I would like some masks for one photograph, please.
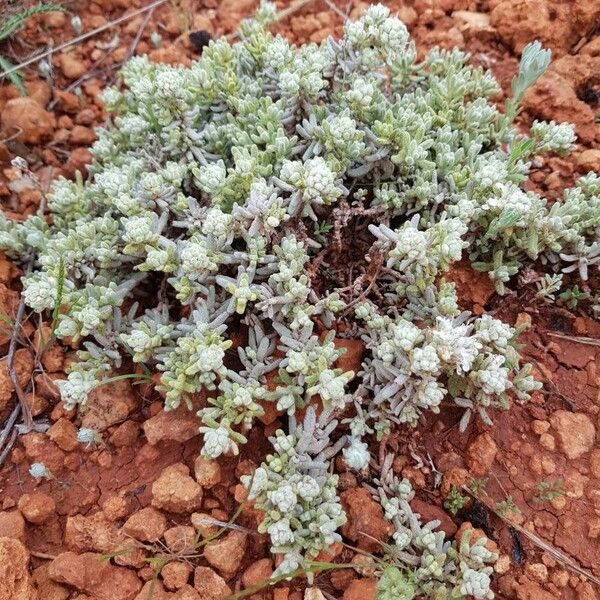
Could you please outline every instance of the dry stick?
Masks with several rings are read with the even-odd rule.
[[[340,9],[336,6],[332,0],[324,0],[325,4],[335,13],[342,18],[342,19],[345,23],[348,19],[348,15],[346,14]]]
[[[23,129],[22,128],[15,125],[14,124],[15,129],[17,129],[16,133],[15,133],[11,135],[7,138],[0,139],[0,143],[7,143],[18,137],[23,131]]]
[[[128,52],[128,58],[132,57],[134,54],[142,35],[154,13],[155,7],[152,7],[147,13],[134,39],[131,44],[130,48]]]
[[[166,0],[156,0],[151,4],[136,10],[131,13],[124,15],[110,22],[96,28],[69,41],[41,53],[7,70],[0,73],[0,80],[10,74],[19,70],[68,47],[72,46],[93,36],[147,11],[152,10],[168,1]]]
[[[30,432],[33,427],[33,420],[30,407],[28,405],[14,368],[14,359],[17,343],[17,333],[25,312],[25,299],[22,295],[17,312],[13,333],[11,337],[7,358],[7,367],[9,376],[13,385],[14,390],[21,406],[21,410],[23,414],[23,420],[26,430]]]
[[[93,70],[112,53],[117,49],[117,45],[111,49],[107,49],[102,56],[98,59],[89,67],[88,71],[70,84],[64,89],[65,92],[69,92],[79,86],[88,79],[97,75],[98,73]],[[48,110],[52,110],[59,100],[60,99],[56,98],[50,102],[48,106]],[[103,70],[114,66],[115,65],[110,65]]]
[[[57,556],[51,554],[34,551],[30,551],[29,554],[34,557],[46,560],[53,560],[57,558]]]
[[[549,336],[577,343],[594,346],[600,346],[600,340],[588,337],[582,336],[571,336],[553,332],[546,332]]]
[[[549,391],[542,389],[542,393],[549,394],[555,394],[568,404],[572,411],[577,411],[577,403],[572,399],[561,392],[552,380],[548,370],[544,364],[540,361],[536,355],[525,349],[522,354],[527,357],[530,361],[536,365],[545,382],[550,387]]]
[[[2,465],[12,448],[17,438],[17,429],[13,429],[11,437],[7,444],[5,448],[0,455],[0,465]]]
[[[12,411],[10,415],[5,424],[4,428],[0,434],[0,448],[4,445],[10,433],[13,429],[14,425],[20,414],[21,410],[21,405],[17,404]],[[0,457],[0,465],[2,464],[5,457],[6,449],[5,449]],[[9,448],[12,444],[9,443],[7,447]]]
[[[167,0],[157,0],[151,4],[123,16],[96,28],[69,41],[41,53],[0,73],[0,80],[17,71],[55,53],[78,43],[134,17],[147,11],[152,11],[159,6],[167,2]],[[287,8],[276,14],[275,21],[279,21],[296,12],[301,8],[314,0],[298,0]],[[228,39],[237,37],[237,32],[227,36]]]
[[[298,11],[301,8],[313,0],[297,0],[296,2],[292,3],[292,5],[285,9],[277,13],[275,20],[278,21],[283,19]]]

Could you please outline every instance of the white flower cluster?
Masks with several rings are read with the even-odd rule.
[[[247,379],[241,384],[224,379],[219,385],[219,390],[223,393],[214,398],[209,398],[209,404],[213,405],[202,409],[198,413],[205,425],[199,429],[204,435],[204,445],[201,453],[213,459],[230,452],[237,455],[239,451],[238,444],[247,442],[243,434],[236,430],[247,431],[251,428],[254,418],[262,416],[265,412],[260,402],[265,399],[268,391],[255,380]]]
[[[369,464],[370,456],[368,445],[359,439],[352,436],[350,438],[350,443],[348,447],[343,449],[343,455],[349,468],[360,471],[367,468]]]
[[[317,156],[304,162],[298,161],[287,161],[283,163],[279,176],[280,180],[279,184],[282,189],[292,193],[289,210],[290,215],[294,216],[299,213],[304,217],[308,216],[316,221],[318,216],[315,211],[318,207],[330,205],[336,202],[340,196],[349,192],[336,179],[336,174],[332,171],[323,157]]]
[[[492,422],[487,410],[493,407],[506,408],[509,402],[507,393],[511,391],[521,399],[526,399],[529,392],[541,386],[531,376],[531,366],[518,367],[518,355],[513,344],[516,332],[506,324],[487,315],[468,320],[468,313],[453,318],[438,316],[433,325],[420,327],[404,319],[395,319],[377,314],[373,306],[361,306],[357,307],[357,315],[365,320],[370,333],[363,337],[373,357],[365,362],[359,394],[370,396],[368,414],[376,422],[375,427],[381,433],[389,428],[389,418],[396,422],[416,425],[423,410],[439,412],[442,400],[449,396],[457,406],[467,408],[460,427],[465,427],[473,410],[488,423]]]
[[[312,328],[304,328],[299,339],[294,339],[290,330],[278,327],[285,350],[285,357],[280,363],[280,378],[286,385],[277,387],[275,394],[278,409],[293,413],[296,407],[304,407],[314,395],[319,395],[325,406],[339,409],[343,409],[346,402],[346,386],[354,378],[354,371],[343,372],[340,368],[332,368],[334,364],[346,351],[342,348],[336,348],[332,331],[321,342],[316,335],[312,335]]]
[[[96,372],[87,372],[73,371],[66,380],[58,380],[54,383],[57,385],[66,409],[71,410],[78,406],[85,406],[90,392],[98,385]]]

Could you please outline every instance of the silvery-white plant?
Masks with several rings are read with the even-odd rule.
[[[345,523],[346,518],[338,499],[336,489],[338,476],[330,473],[330,459],[340,451],[346,440],[342,437],[335,443],[329,439],[339,423],[332,417],[332,409],[325,410],[317,417],[315,407],[309,406],[302,425],[296,425],[295,419],[291,419],[289,435],[279,429],[271,440],[275,452],[267,456],[266,461],[249,476],[241,477],[248,490],[248,500],[255,500],[255,506],[265,514],[258,531],[270,536],[272,552],[282,554],[283,558],[273,575],[286,574],[307,566],[307,561],[316,557],[318,553],[342,539],[336,530]]]
[[[468,256],[474,268],[487,273],[501,294],[521,268],[537,261],[552,279],[539,286],[540,299],[551,300],[566,278],[589,279],[600,265],[600,176],[587,174],[554,203],[523,188],[533,159],[542,152],[566,153],[576,140],[571,125],[535,122],[527,136],[513,127],[522,95],[547,68],[550,55],[536,43],[527,45],[504,112],[491,102],[500,89],[491,73],[470,66],[465,52],[434,49],[420,62],[405,25],[381,5],[371,6],[357,22],[346,22],[342,39],[295,47],[267,30],[275,8],[265,3],[254,19],[241,24],[239,41],[213,40],[190,67],[153,64],[145,57],[134,57],[121,69],[121,84],[102,93],[111,118],[93,146],[89,181],[58,179],[48,195],[49,220],[36,215],[15,223],[0,213],[0,246],[12,259],[34,263],[31,273],[23,277],[23,295],[28,308],[55,321],[54,336],[78,349],[66,380],[57,382],[67,407],[85,409],[91,392],[109,377],[158,372],[166,409],[194,405],[195,396],[204,390],[207,403],[199,411],[204,455],[236,454],[269,404],[293,425],[275,438],[275,453],[261,468],[256,501],[270,510],[266,525],[276,550],[286,553],[285,571],[331,542],[344,518],[336,498],[335,479],[327,470],[332,448],[342,453],[347,467],[361,472],[370,466],[369,440],[402,423],[416,425],[423,413],[439,412],[447,402],[464,408],[463,427],[473,413],[489,423],[492,409],[508,407],[513,398],[523,402],[538,385],[514,348],[515,331],[493,317],[461,314],[453,284],[443,278],[452,264]],[[294,490],[296,520],[284,527],[275,513],[284,462],[289,486],[313,477],[305,496]],[[318,426],[294,429],[296,412],[322,401],[331,419],[314,452],[305,443]],[[336,335],[363,339],[366,348],[360,369],[344,370]],[[461,587],[478,597],[485,581],[463,573]],[[349,436],[335,431],[333,410],[343,413]],[[453,568],[474,564],[456,552]]]
[[[473,530],[466,530],[458,542],[446,540],[444,532],[439,530],[440,521],[422,522],[418,513],[413,510],[410,503],[414,496],[411,484],[407,479],[400,480],[393,474],[391,467],[394,455],[387,455],[381,467],[381,477],[374,482],[376,487],[372,489],[374,496],[382,505],[385,518],[394,525],[393,544],[387,547],[387,557],[391,564],[383,572],[378,588],[377,600],[411,600],[416,597],[437,598],[458,598],[471,597],[481,600],[490,600],[495,597],[490,588],[493,565],[499,556],[488,548],[489,541],[484,535],[472,542]]]

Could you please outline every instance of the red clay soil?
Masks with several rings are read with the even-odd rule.
[[[36,361],[27,347],[18,350],[14,366],[37,423],[51,426],[19,437],[0,470],[0,600],[147,600],[216,600],[265,580],[275,567],[265,537],[255,533],[260,515],[245,505],[233,529],[197,549],[193,541],[210,537],[218,528],[205,520],[230,521],[245,495],[238,478],[254,470],[269,449],[266,439],[281,424],[276,416],[254,430],[240,457],[208,461],[197,458],[200,445],[195,414],[184,409],[164,414],[160,397],[151,387],[119,382],[97,389],[89,411],[82,416],[63,411],[51,380],[64,377],[65,352],[56,345]],[[526,277],[519,280],[517,294],[498,298],[486,277],[461,264],[451,272],[466,310],[491,313],[513,324],[530,324],[521,338],[523,353],[544,385],[529,404],[495,415],[493,428],[473,422],[463,435],[458,430],[459,411],[449,409],[415,431],[402,431],[382,441],[379,451],[395,451],[394,469],[411,480],[416,490],[415,508],[425,519],[438,518],[450,536],[465,522],[483,530],[500,546],[494,586],[498,598],[595,600],[600,592],[593,579],[600,580],[600,347],[572,336],[600,339],[600,325],[580,311],[530,306]],[[24,157],[43,188],[58,175],[72,176],[90,161],[89,147],[106,116],[98,93],[115,78],[118,65],[132,54],[148,53],[152,60],[188,64],[198,52],[183,30],[204,30],[214,37],[228,34],[257,7],[255,0],[206,0],[192,4],[175,0],[156,9],[147,22],[142,14],[53,56],[45,78],[33,67],[24,70],[30,97],[21,99],[13,86],[0,85],[0,201],[5,211],[19,217],[36,212],[42,195],[30,174],[10,165],[14,156]],[[581,173],[600,170],[600,125],[594,121],[600,109],[600,3],[587,0],[394,0],[387,3],[408,25],[421,53],[436,45],[468,49],[474,63],[490,68],[507,90],[524,43],[537,38],[553,49],[555,62],[525,99],[523,125],[540,118],[575,122],[580,144],[569,158],[552,157],[537,163],[528,185],[554,199]],[[368,2],[336,0],[337,12],[326,1],[314,0],[276,25],[274,29],[298,43],[341,35],[343,14],[358,16]],[[359,531],[384,540],[390,533],[378,507],[361,488],[357,477],[338,464],[342,499],[350,519],[343,532],[348,542],[361,546],[369,542]],[[33,18],[1,51],[17,63],[39,49],[75,38],[68,15],[54,13]],[[375,583],[362,568],[317,576],[314,585],[330,598],[369,600],[375,597]],[[64,3],[87,32],[143,5],[140,0],[84,0]],[[0,308],[14,317],[19,298],[19,268],[0,256]],[[321,597],[303,581],[295,581],[251,595],[254,600],[297,600]],[[480,483],[476,496],[452,517],[442,506],[453,486],[472,485],[474,478]],[[0,423],[9,416],[16,403],[5,359],[0,360]],[[81,425],[102,431],[103,444],[87,448],[75,440]],[[43,462],[55,476],[38,484],[27,472],[33,462]],[[358,555],[339,544],[324,560],[350,563]],[[22,331],[35,349],[37,323],[26,322]],[[7,353],[9,334],[0,329],[0,352]],[[152,31],[162,35],[162,45],[154,50],[149,39]],[[294,4],[278,1],[280,10]]]

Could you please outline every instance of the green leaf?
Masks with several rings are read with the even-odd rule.
[[[530,156],[534,150],[535,146],[535,141],[530,138],[528,139],[520,140],[513,145],[510,152],[509,160],[512,165],[522,158]]]
[[[453,398],[455,398],[461,394],[463,387],[460,377],[455,375],[451,375],[448,379],[447,386],[448,391]]]
[[[10,72],[6,75],[22,96],[27,96],[27,91],[23,81],[23,79],[21,74],[19,70]],[[5,74],[13,68],[13,66],[11,62],[1,55],[0,56],[0,67]]]
[[[495,238],[499,232],[512,227],[518,222],[521,217],[519,213],[513,210],[505,210],[500,215],[491,222],[485,235],[485,238]]]
[[[477,271],[480,272],[487,272],[493,270],[493,266],[492,264],[488,262],[476,261],[477,262],[473,262],[471,266]]]
[[[526,90],[536,82],[547,69],[550,63],[551,57],[551,51],[543,48],[540,42],[537,40],[526,45],[523,49],[520,62],[518,75],[513,79],[511,83],[514,99],[518,102],[521,100]]]
[[[65,272],[65,267],[64,258],[61,256],[59,263],[58,271],[57,286],[56,298],[52,316],[53,321],[53,325],[52,329],[54,333],[56,322],[60,313],[64,292]]]

